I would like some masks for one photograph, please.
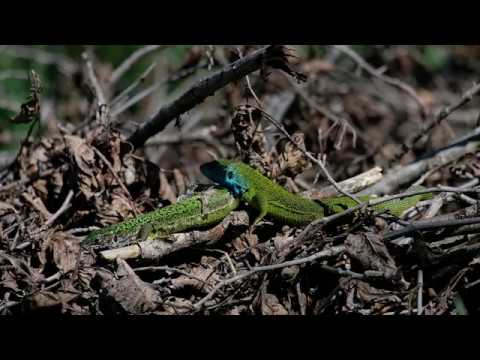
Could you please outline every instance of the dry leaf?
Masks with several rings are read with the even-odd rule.
[[[310,160],[306,158],[303,152],[296,146],[289,141],[284,140],[283,144],[283,151],[280,152],[279,161],[280,168],[283,174],[289,176],[295,176],[303,172],[308,169],[312,166]],[[292,135],[292,138],[299,147],[305,150],[304,134],[300,132],[297,132]]]
[[[173,173],[177,190],[177,193],[180,197],[180,195],[185,194],[186,188],[185,179],[183,175],[179,169],[174,169]]]
[[[389,303],[400,303],[401,299],[397,296],[395,292],[376,288],[365,282],[359,280],[355,280],[354,282],[356,286],[357,297],[363,302],[368,303],[380,303],[384,304]]]
[[[18,290],[18,284],[15,277],[12,272],[8,271],[2,271],[1,274],[0,288],[6,289],[10,289],[16,291]]]
[[[242,105],[237,108],[232,118],[231,127],[237,149],[242,160],[253,165],[252,160],[257,161],[264,157],[266,142],[265,136],[263,135],[261,121],[263,116],[261,110],[249,105]]]
[[[258,244],[258,236],[255,234],[251,232],[249,232],[245,234],[245,237],[250,248],[250,251],[257,261],[260,261],[261,256],[257,248]]]
[[[262,299],[262,303],[261,310],[263,315],[288,315],[288,312],[282,304],[281,304],[276,296],[272,294],[267,293],[263,295]]]
[[[120,195],[116,191],[111,195],[111,199],[110,203],[103,203],[100,212],[102,214],[102,218],[107,219],[110,221],[117,222],[121,219],[125,219],[129,218],[134,215],[131,208],[130,204],[123,194],[122,190],[119,189]]]
[[[282,228],[282,233],[278,233],[275,237],[272,238],[275,248],[277,252],[283,251],[290,244],[291,244],[294,238],[292,235],[294,231],[295,230],[287,227]]]
[[[80,255],[80,245],[78,239],[64,232],[56,232],[51,235],[43,245],[42,259],[46,262],[50,259],[52,260],[56,267],[64,273],[74,270],[77,266]]]
[[[130,156],[126,156],[124,159],[124,172],[123,170],[125,184],[127,187],[131,185],[135,182],[137,181],[136,170],[135,165],[135,161],[134,157]]]
[[[118,272],[127,274],[118,279],[118,280],[110,274],[104,271],[96,271],[101,281],[101,286],[106,292],[109,298],[113,299],[117,303],[127,312],[133,314],[140,314],[155,311],[161,302],[160,294],[149,285],[141,280],[124,260],[119,259],[117,262],[118,266]]]
[[[203,280],[203,282],[191,277],[185,275],[181,275],[171,280],[172,285],[172,289],[176,290],[185,288],[186,287],[190,287],[196,290],[200,290],[204,292],[208,292],[220,279],[218,275],[212,267],[197,266],[193,267],[189,273],[193,276],[199,279]]]
[[[0,215],[3,216],[8,213],[11,212],[15,213],[16,214],[18,213],[14,206],[8,203],[1,201],[0,202]]]
[[[45,308],[60,305],[65,306],[66,304],[80,295],[77,291],[69,291],[59,290],[54,293],[50,291],[42,291],[32,296],[30,302],[30,306],[32,310],[36,310],[41,308]]]
[[[95,153],[93,149],[89,146],[85,140],[79,137],[70,135],[65,135],[65,139],[68,149],[73,156],[77,165],[84,173],[93,177],[94,175]]]
[[[384,274],[386,278],[392,278],[399,272],[394,260],[390,255],[382,239],[382,237],[377,234],[371,233],[366,233],[364,234],[349,234],[345,242],[346,250],[350,256],[360,262],[364,270],[371,270],[380,271]]]
[[[161,182],[160,189],[160,198],[168,200],[171,204],[175,203],[177,198],[176,197],[171,185],[169,183],[167,178],[163,172],[161,173],[160,174],[160,184]]]

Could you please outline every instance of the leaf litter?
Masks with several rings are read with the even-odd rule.
[[[96,252],[81,246],[81,238],[91,229],[112,224],[175,202],[194,184],[203,181],[195,167],[208,159],[208,154],[189,141],[159,146],[163,155],[148,160],[141,152],[134,153],[121,129],[95,126],[95,106],[66,106],[71,102],[80,102],[80,90],[70,96],[65,93],[58,114],[85,119],[90,126],[76,128],[69,126],[24,143],[12,167],[3,171],[0,183],[0,314],[34,313],[46,311],[68,314],[260,314],[264,315],[357,313],[362,314],[411,314],[418,311],[418,292],[423,294],[422,310],[426,314],[477,313],[479,293],[475,284],[480,275],[476,239],[468,235],[453,242],[464,255],[453,257],[456,266],[444,267],[441,258],[448,255],[448,248],[441,250],[435,263],[419,259],[414,245],[400,246],[384,240],[386,225],[361,224],[361,219],[350,225],[321,229],[305,242],[296,242],[303,229],[279,226],[266,221],[253,230],[227,231],[221,239],[210,245],[184,249],[159,259],[116,260],[112,264],[102,261]],[[307,74],[306,98],[293,91],[290,83],[273,71],[267,77],[250,75],[251,84],[261,98],[284,99],[287,90],[291,99],[277,116],[299,146],[312,152],[326,154],[327,164],[335,179],[345,179],[377,166],[389,169],[397,150],[412,132],[418,131],[416,109],[408,107],[401,93],[365,78],[352,77],[348,66],[329,53],[323,57],[315,56],[298,61],[303,73]],[[321,176],[303,152],[280,136],[255,106],[243,104],[246,96],[237,84],[223,92],[207,106],[227,109],[221,119],[205,117],[192,131],[215,124],[219,135],[215,142],[205,141],[209,150],[246,161],[291,190],[297,192],[319,189]],[[456,186],[466,179],[478,178],[478,155],[476,151],[432,173],[427,183]],[[422,98],[433,110],[442,106],[442,94],[460,95],[439,82],[428,90],[419,80],[417,87]],[[418,145],[406,158],[412,159],[431,150],[451,136],[438,127],[432,131],[431,140]],[[318,260],[270,270],[254,271],[257,267],[268,267],[340,248],[344,247]],[[285,66],[286,53],[279,53],[277,58],[265,64],[262,75],[267,75],[267,67],[280,68],[296,78],[305,79],[291,65]],[[401,77],[420,66],[408,48],[401,56],[409,58],[411,70],[392,68],[392,74]],[[387,49],[376,49],[377,56],[387,62],[401,58]],[[63,207],[70,191],[74,191],[69,203],[48,227],[43,226]],[[427,248],[441,237],[431,233],[432,239],[412,236],[425,242]],[[464,111],[476,112],[478,101],[473,101]],[[335,123],[336,117],[348,120],[352,127]],[[423,285],[416,280],[420,270],[424,275]],[[153,271],[134,271],[141,267],[151,267]],[[461,126],[453,122],[452,129],[459,131]],[[27,123],[36,119],[23,116]]]

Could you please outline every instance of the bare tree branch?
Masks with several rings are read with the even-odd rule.
[[[171,103],[162,107],[153,118],[147,121],[130,136],[129,140],[135,148],[142,147],[146,140],[161,131],[172,121],[202,102],[217,91],[229,83],[236,81],[268,64],[285,71],[286,66],[284,58],[284,50],[283,46],[271,45],[262,48],[228,65],[206,78],[200,81],[177,99]]]
[[[110,78],[110,85],[114,85],[121,77],[126,72],[138,61],[143,57],[157,50],[166,48],[166,45],[149,45],[139,49],[134,52],[126,59],[125,59],[123,63],[114,70]]]

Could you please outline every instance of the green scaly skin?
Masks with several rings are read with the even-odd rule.
[[[222,220],[239,205],[239,200],[233,197],[227,189],[215,188],[210,188],[203,192],[198,192],[187,198],[176,203],[148,213],[143,214],[135,218],[91,232],[82,242],[82,246],[93,247],[111,246],[114,242],[116,246],[124,246],[135,242],[143,229],[147,229],[148,233],[147,239],[156,239],[169,234],[180,232],[192,229],[210,226],[220,222]]]
[[[318,202],[293,194],[244,163],[225,160],[219,160],[202,165],[201,169],[205,176],[228,189],[211,188],[205,191],[195,193],[191,196],[174,204],[139,216],[135,218],[91,232],[82,243],[82,246],[92,247],[117,246],[124,246],[138,241],[138,236],[146,228],[148,239],[157,239],[170,234],[214,225],[220,222],[232,211],[238,207],[240,198],[259,211],[255,224],[267,215],[280,223],[291,225],[302,225],[333,213],[339,213],[358,204],[347,196],[325,198]],[[400,199],[396,199],[374,206],[376,211],[388,211],[391,215],[399,216],[406,210],[412,207],[419,201],[431,198],[433,194],[422,194]],[[359,196],[360,201],[369,201],[374,196]]]
[[[228,160],[216,160],[201,166],[201,172],[211,180],[229,189],[236,196],[258,210],[259,214],[254,223],[258,223],[266,215],[281,223],[292,225],[302,225],[333,213],[337,213],[358,205],[355,201],[348,197],[341,196],[323,199],[317,202],[289,192],[284,188],[264,176],[257,170],[241,162],[236,162]],[[376,211],[388,211],[391,215],[399,216],[406,210],[414,205],[419,201],[431,198],[433,194],[422,194],[400,199],[396,199],[374,206]],[[359,199],[363,202],[374,198],[374,196],[360,196]]]

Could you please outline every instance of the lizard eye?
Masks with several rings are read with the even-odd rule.
[[[231,171],[228,171],[226,175],[227,177],[227,179],[232,179],[233,175]]]

